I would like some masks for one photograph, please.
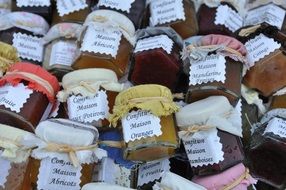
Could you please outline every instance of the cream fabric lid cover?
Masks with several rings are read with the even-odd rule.
[[[247,4],[247,9],[251,9],[256,8],[263,5],[270,4],[268,3],[273,3],[284,8],[286,8],[286,1],[284,0],[256,0],[252,1],[253,2]]]
[[[83,69],[74,71],[67,74],[63,76],[62,82],[63,90],[58,93],[57,97],[60,102],[64,102],[67,100],[68,96],[72,94],[76,95],[81,94],[82,96],[86,96],[91,97],[95,95],[96,91],[98,91],[100,87],[104,88],[105,90],[119,92],[123,90],[124,88],[124,84],[120,84],[118,81],[116,73],[114,71],[107,69],[103,69],[99,68],[97,69]],[[94,89],[94,91],[92,90],[90,89]]]
[[[0,31],[6,30],[11,28],[13,27],[17,27],[34,33],[35,34],[40,35],[44,35],[48,32],[49,28],[49,24],[45,21],[45,19],[38,15],[32,13],[24,12],[10,12],[12,13],[5,14],[5,15],[0,17]]]
[[[190,127],[194,125],[204,125],[211,126],[238,136],[242,138],[242,131],[241,124],[237,121],[240,119],[240,115],[231,105],[226,97],[222,96],[212,96],[207,98],[190,104],[181,108],[176,114],[176,118],[178,126],[182,129]]]
[[[135,42],[135,29],[134,25],[130,19],[124,15],[114,11],[110,10],[96,10],[94,11],[88,15],[85,21],[84,26],[89,26],[87,25],[93,24],[100,23],[107,27],[111,27],[118,28],[122,33],[127,40],[134,46]]]
[[[122,187],[122,186],[108,184],[106,183],[90,183],[85,185],[84,185],[81,190],[134,190],[134,189]]]

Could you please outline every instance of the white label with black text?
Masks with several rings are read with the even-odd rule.
[[[51,4],[50,0],[19,0],[15,1],[17,2],[17,7],[27,7],[31,6],[30,7],[34,6],[38,7],[45,6],[50,6]]]
[[[128,13],[130,12],[130,10],[132,3],[136,0],[99,0],[98,5],[99,6],[103,6],[112,8],[118,10],[124,11]]]
[[[5,184],[7,180],[8,174],[9,176],[9,171],[11,168],[11,162],[5,159],[1,158],[2,152],[1,150],[0,152],[0,170],[1,168],[0,177],[0,187],[4,188],[5,190]]]
[[[61,65],[70,66],[71,66],[74,61],[76,52],[77,46],[75,43],[71,42],[57,41],[52,47],[50,61],[50,66],[57,64]]]
[[[190,85],[194,85],[199,84],[211,82],[215,81],[224,83],[226,78],[225,79],[226,69],[226,61],[224,57],[224,56],[216,54],[217,55],[211,55],[206,57],[205,59],[197,61],[190,64],[190,71],[189,80]]]
[[[94,121],[98,121],[98,120],[107,118],[109,114],[109,110],[107,96],[106,92],[102,90],[99,90],[94,97],[75,96],[75,95],[72,96],[68,98],[67,102],[69,119],[81,122],[89,123]]]
[[[43,56],[43,45],[41,42],[42,39],[31,35],[28,35],[20,33],[14,33],[13,36],[13,45],[17,50],[20,57],[24,59],[27,59],[35,61],[42,62]]]
[[[81,166],[77,167],[74,167],[71,162],[64,159],[58,159],[57,157],[53,157],[51,158],[46,158],[42,160],[40,165],[38,179],[37,186],[38,184],[38,189],[45,190],[61,190],[65,189],[72,190],[80,190],[80,183],[81,171],[82,167]]]
[[[239,29],[243,26],[243,18],[236,12],[228,6],[226,5],[220,5],[217,9],[215,20],[215,24],[218,25],[223,25],[229,29],[230,31],[234,32]]]
[[[259,24],[265,22],[269,24],[277,27],[280,29],[281,29],[284,21],[286,11],[278,6],[274,4],[270,4],[248,11],[248,12],[244,21],[244,26],[253,25]]]
[[[68,14],[78,11],[79,11],[88,7],[88,3],[87,5],[86,0],[57,0],[57,8],[58,12],[61,17]]]
[[[218,130],[214,128],[207,131],[200,131],[195,133],[191,136],[185,136],[182,138],[185,149],[191,165],[192,167],[196,167],[211,164],[216,164],[223,160],[224,158],[224,153],[222,150],[222,144],[220,143],[220,139],[217,134]]]
[[[248,61],[250,64],[250,66],[253,66],[255,63],[256,62],[265,57],[268,55],[281,47],[281,44],[278,43],[274,41],[274,39],[268,37],[263,34],[261,34],[252,39],[251,39],[245,43],[245,47],[246,47],[248,53],[247,56]]]
[[[280,118],[275,118],[277,117],[273,118],[270,122],[269,120],[267,127],[265,129],[264,134],[267,133],[272,133],[279,136],[283,138],[286,138],[286,121]]]
[[[115,58],[117,54],[122,34],[119,30],[110,28],[107,29],[103,27],[89,26],[84,37],[81,49],[81,51],[85,51],[103,54],[110,55]]]
[[[173,21],[181,20],[185,20],[186,19],[185,16],[183,0],[151,0],[150,5],[150,13],[151,11],[150,24],[152,26],[154,26],[162,24],[169,23]]]
[[[166,35],[158,35],[160,36],[156,36],[143,39],[138,41],[137,43],[134,51],[135,53],[143,51],[157,48],[161,48],[165,50],[168,54],[170,54],[172,50],[174,42]]]
[[[17,84],[19,85],[13,86],[7,84],[4,86],[0,87],[0,105],[2,105],[6,108],[18,113],[20,112],[20,110],[27,101],[27,100],[33,92],[33,90],[29,89],[21,83]]]
[[[125,142],[127,142],[142,139],[140,138],[145,138],[154,136],[158,136],[162,134],[160,122],[160,118],[154,115],[147,111],[141,110],[137,111],[133,111],[122,118],[122,122],[123,132]]]

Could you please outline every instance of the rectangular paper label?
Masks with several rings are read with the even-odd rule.
[[[102,27],[89,26],[84,37],[81,49],[81,51],[85,51],[103,54],[110,55],[115,58],[117,54],[122,34],[119,30],[110,28],[107,29]]]
[[[185,15],[183,3],[183,0],[152,0],[150,3],[150,13],[151,11],[150,24],[152,26],[154,26],[162,24],[169,23],[173,21],[182,20],[186,20]]]
[[[84,9],[89,6],[88,5],[86,2],[86,0],[57,0],[57,8],[58,12],[61,17],[68,14]]]
[[[225,58],[221,55],[212,55],[208,56],[204,59],[190,64],[190,71],[189,80],[190,85],[194,85],[199,84],[211,82],[215,81],[224,83],[225,82],[226,66],[225,64],[226,62]]]
[[[70,66],[71,66],[74,61],[75,57],[76,49],[77,51],[77,46],[75,43],[71,42],[68,42],[60,41],[56,43],[52,46],[50,61],[50,66],[57,64],[61,65]]]
[[[17,7],[26,7],[30,6],[30,7],[34,6],[38,7],[43,6],[49,6],[51,5],[50,0],[19,0],[15,1],[17,2]]]
[[[9,174],[9,170],[11,169],[11,165],[10,161],[9,161],[5,159],[1,158],[2,152],[0,149],[0,166],[1,170],[0,175],[0,188],[1,186],[4,190],[5,188],[5,184],[7,180],[7,178]]]
[[[35,37],[35,36],[18,33],[14,33],[13,36],[13,45],[17,50],[19,54],[20,57],[24,59],[27,59],[35,61],[42,62],[43,56],[43,46],[41,42],[41,38]]]
[[[270,121],[265,129],[264,133],[263,135],[267,133],[272,133],[279,136],[283,138],[286,138],[286,121],[280,118],[276,118],[276,117],[274,118]]]
[[[250,25],[254,25],[259,24],[265,22],[269,23],[269,24],[277,27],[281,30],[284,20],[286,11],[278,6],[274,4],[270,4],[248,11],[248,12],[244,21],[244,24],[245,26]]]
[[[256,62],[265,57],[268,55],[281,47],[281,44],[278,43],[274,41],[274,39],[268,37],[263,34],[261,34],[252,39],[251,39],[245,43],[245,47],[246,47],[248,53],[247,56],[248,61],[250,64],[250,66],[253,66],[255,63]]]
[[[103,6],[112,8],[118,10],[124,11],[128,13],[130,12],[131,4],[136,0],[99,0],[98,5],[99,6]]]
[[[161,48],[165,50],[168,54],[171,54],[172,49],[174,42],[166,35],[158,35],[160,36],[156,36],[143,39],[138,41],[137,43],[134,51],[135,53],[143,51],[152,49]]]
[[[160,118],[153,115],[150,112],[146,111],[140,110],[138,111],[133,111],[122,118],[123,133],[125,142],[127,142],[142,139],[140,138],[145,138],[155,136],[159,136],[162,134],[160,122]]]

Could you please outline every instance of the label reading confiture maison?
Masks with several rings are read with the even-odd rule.
[[[88,5],[86,2],[86,0],[57,0],[57,8],[58,12],[61,17],[68,14],[84,9],[89,6]]]
[[[11,168],[11,162],[5,159],[1,158],[1,156],[3,152],[0,149],[0,166],[1,170],[0,175],[0,188],[3,187],[1,188],[5,189],[5,184],[7,180],[8,174],[9,176],[9,171]]]
[[[270,121],[269,122],[266,128],[265,129],[264,134],[268,133],[272,133],[279,136],[283,138],[286,138],[286,121],[280,118],[276,118],[276,117],[274,118]]]
[[[118,10],[124,11],[128,13],[130,12],[130,10],[132,3],[136,0],[99,0],[98,5],[99,6],[103,6],[112,8]]]
[[[50,0],[17,0],[16,3],[17,3],[17,7],[33,7],[33,6],[37,7],[50,6],[51,4]]]

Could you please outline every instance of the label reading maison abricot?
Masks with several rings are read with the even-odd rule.
[[[130,12],[130,10],[132,3],[136,0],[119,0],[121,1],[117,0],[99,0],[98,5],[99,6],[103,6],[112,8],[118,10],[124,11],[128,13]]]
[[[149,112],[147,111],[140,110],[138,111],[131,111],[133,112],[127,114],[122,120],[123,132],[125,142],[127,142],[149,137],[156,136],[158,136],[162,134],[160,122],[160,118],[155,116]]]
[[[0,166],[1,170],[0,175],[0,188],[1,186],[4,190],[5,188],[5,184],[7,180],[7,178],[9,174],[9,170],[11,169],[11,165],[10,161],[6,160],[2,158],[1,157],[1,156],[3,152],[0,149]]]
[[[17,1],[17,6],[20,7],[31,7],[35,6],[38,7],[49,6],[51,5],[50,0],[17,0],[16,3]]]
[[[68,42],[60,41],[56,43],[52,46],[50,61],[50,66],[57,64],[61,65],[70,66],[71,66],[74,61],[76,51],[77,47],[75,43],[71,42]]]
[[[88,3],[87,5],[86,0],[57,0],[57,9],[60,16],[63,16],[74,12],[79,11],[88,7]]]
[[[270,121],[265,129],[264,134],[268,133],[272,133],[279,136],[283,138],[286,138],[286,121],[280,118],[276,118],[276,117],[274,118]]]

